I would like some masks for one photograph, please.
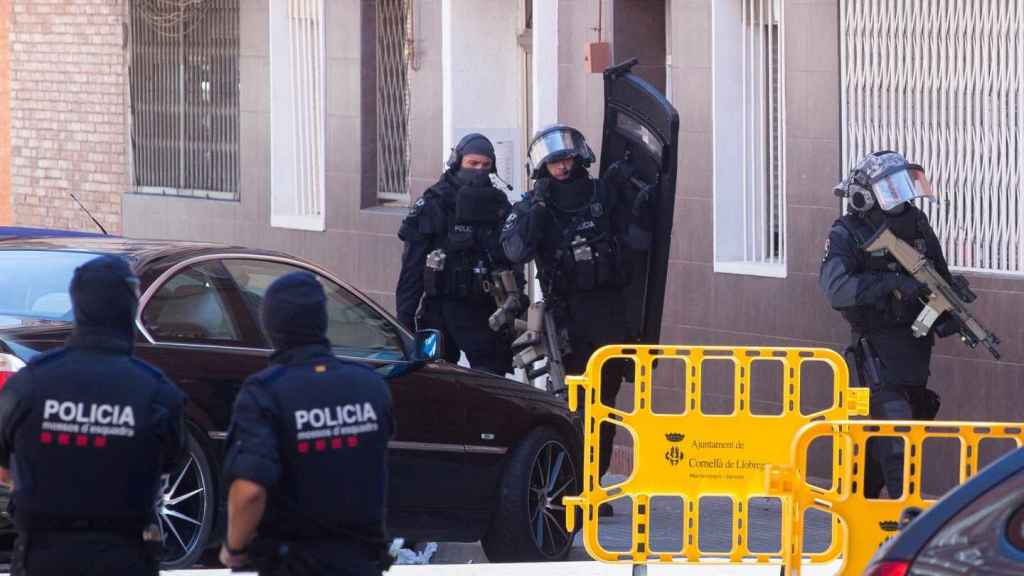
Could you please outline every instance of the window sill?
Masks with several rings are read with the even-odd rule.
[[[734,261],[720,262],[716,261],[713,268],[714,272],[718,273],[742,275],[778,278],[787,278],[787,271],[785,263],[775,262],[764,262]]]
[[[238,202],[240,199],[237,193],[229,192],[195,189],[183,189],[163,187],[140,186],[132,189],[129,193],[144,196],[166,196],[178,198],[186,198]]]
[[[361,209],[361,212],[393,216],[405,216],[409,211],[409,206],[385,205],[375,205],[373,206],[369,206]]]

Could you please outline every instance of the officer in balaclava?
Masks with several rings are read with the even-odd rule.
[[[581,132],[569,126],[556,124],[538,131],[531,142],[529,153],[534,189],[515,205],[503,228],[502,243],[506,255],[512,262],[519,263],[535,260],[546,305],[553,309],[557,325],[567,330],[571,352],[562,360],[567,373],[582,374],[593,351],[602,346],[635,341],[635,322],[626,317],[625,290],[632,280],[628,254],[647,251],[650,245],[651,209],[649,204],[638,201],[637,190],[617,177],[619,171],[609,171],[600,179],[591,178],[588,169],[595,159]],[[625,363],[606,363],[602,381],[602,402],[613,407],[623,379],[633,375],[625,373]],[[610,466],[615,427],[607,425],[601,431],[600,475],[604,475]],[[611,505],[602,505],[600,513],[606,516],[612,513]]]
[[[501,227],[511,207],[506,195],[492,184],[491,175],[496,173],[494,147],[482,134],[470,133],[453,148],[442,177],[417,200],[402,223],[398,234],[404,243],[403,260],[396,293],[398,318],[409,330],[436,329],[443,334],[445,359],[456,363],[463,351],[472,367],[502,374],[511,371],[511,333],[490,329],[489,318],[497,308],[488,288],[493,272],[513,268],[500,248],[499,239]]]
[[[13,487],[12,503],[14,523],[18,533],[11,570],[16,575],[115,574],[157,575],[160,534],[153,524],[162,475],[171,472],[187,452],[183,419],[184,395],[160,371],[133,356],[134,322],[138,301],[139,282],[126,261],[116,255],[94,258],[76,269],[69,288],[75,324],[66,345],[35,357],[9,380],[0,393],[0,482]]]
[[[930,185],[921,166],[909,163],[898,152],[880,151],[866,155],[833,191],[847,200],[847,213],[834,222],[829,234],[818,281],[831,306],[842,313],[852,328],[852,342],[845,355],[859,385],[871,387],[870,413],[873,418],[892,420],[931,420],[938,413],[940,396],[926,387],[935,334],[946,336],[955,332],[955,323],[940,317],[932,331],[922,338],[915,337],[911,328],[923,305],[921,298],[927,294],[927,287],[915,279],[888,253],[867,253],[861,247],[884,226],[928,258],[947,281],[952,279],[938,240],[925,214],[910,201],[919,198],[933,198]],[[902,495],[904,452],[903,440],[874,438],[868,443],[865,496],[876,499],[884,485],[891,499]]]
[[[354,576],[379,576],[387,567],[386,495],[387,491],[387,445],[395,430],[390,389],[380,375],[364,365],[341,360],[333,354],[327,336],[326,296],[318,280],[308,272],[293,272],[274,281],[267,290],[262,305],[262,322],[274,348],[270,367],[248,378],[238,396],[233,412],[224,467],[228,493],[228,527],[220,558],[230,568],[252,565],[262,575],[289,576],[349,575]]]

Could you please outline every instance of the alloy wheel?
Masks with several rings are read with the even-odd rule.
[[[207,492],[210,489],[194,454],[190,454],[186,464],[176,472],[162,477],[160,495],[156,503],[156,511],[159,520],[158,524],[163,543],[162,565],[174,565],[193,553],[197,547],[205,545],[203,534],[203,519],[206,518]]]
[[[551,440],[545,443],[537,453],[530,473],[529,502],[530,533],[534,544],[540,552],[546,556],[553,557],[560,555],[572,542],[573,535],[568,532],[565,525],[565,508],[562,502],[562,497],[569,494],[577,479],[574,463],[566,447],[559,442]]]

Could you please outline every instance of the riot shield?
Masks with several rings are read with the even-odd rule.
[[[630,181],[632,186],[647,187],[653,207],[653,220],[651,248],[648,252],[631,254],[632,279],[627,291],[627,310],[634,323],[630,328],[640,342],[653,344],[659,341],[665,295],[674,211],[679,122],[678,111],[654,86],[630,72],[637,60],[633,59],[604,71],[605,110],[599,174],[605,174],[607,169],[620,160],[627,160],[635,170]]]

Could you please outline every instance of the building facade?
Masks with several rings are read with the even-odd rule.
[[[215,0],[175,20],[145,0],[10,0],[11,205],[14,223],[88,229],[90,224],[66,195],[74,190],[105,225],[126,235],[216,241],[279,249],[317,260],[391,308],[402,248],[395,234],[408,205],[439,176],[450,145],[467,131],[485,131],[497,144],[501,174],[520,191],[528,184],[522,165],[532,129],[558,120],[579,127],[600,153],[602,78],[585,70],[584,46],[599,40],[611,42],[614,62],[640,57],[639,73],[664,91],[680,112],[681,125],[675,225],[662,340],[698,344],[845,347],[849,328],[825,302],[816,282],[827,230],[842,208],[830,191],[854,160],[872,149],[897,148],[925,166],[944,201],[927,208],[954,266],[967,274],[978,296],[976,315],[1005,341],[999,362],[952,339],[940,342],[933,364],[933,386],[943,397],[942,419],[1020,419],[1011,400],[1024,382],[1024,197],[1020,187],[1024,42],[1017,4],[966,0],[884,3],[838,0]],[[754,400],[769,412],[780,407],[781,382],[769,376]],[[706,390],[717,404],[732,405],[725,384]],[[656,404],[680,402],[668,385],[656,387]]]

